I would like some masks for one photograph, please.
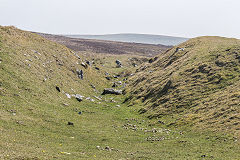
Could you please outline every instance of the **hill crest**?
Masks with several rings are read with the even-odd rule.
[[[172,124],[185,124],[199,126],[202,128],[208,128],[232,131],[239,135],[240,125],[239,121],[240,107],[240,92],[239,88],[240,84],[240,40],[220,37],[198,37],[185,42],[154,58],[149,64],[145,64],[138,69],[131,80],[129,92],[132,95],[128,97],[134,103],[143,103],[143,107],[140,111],[140,113],[144,113],[151,118],[157,117],[160,118],[171,115],[177,117],[175,122]]]

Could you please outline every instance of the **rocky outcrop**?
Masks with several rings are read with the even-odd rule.
[[[83,101],[84,96],[82,96],[78,94],[76,94],[75,97],[79,102]]]
[[[83,80],[83,71],[81,70],[77,70],[77,74],[79,78]]]
[[[121,95],[122,94],[122,90],[117,90],[110,88],[105,88],[102,94],[102,95],[109,94]]]
[[[118,68],[122,67],[121,61],[117,60],[115,61],[116,63]]]

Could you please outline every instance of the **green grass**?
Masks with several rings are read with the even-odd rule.
[[[123,71],[127,68],[115,68],[114,60],[117,58],[123,61],[124,66],[128,65],[127,57],[109,56],[104,59],[97,57],[96,66],[101,66],[100,71],[95,70],[94,66],[84,69],[81,65],[76,63],[92,58],[92,56],[82,55],[80,60],[75,57],[72,51],[61,45],[46,40],[37,35],[31,33],[18,30],[12,27],[0,27],[1,43],[0,57],[2,60],[0,67],[0,159],[15,159],[19,160],[32,159],[104,159],[232,159],[239,159],[240,151],[239,141],[231,134],[227,134],[206,130],[199,130],[190,126],[179,127],[175,121],[179,117],[171,114],[158,119],[149,119],[144,115],[139,115],[138,110],[144,106],[139,102],[124,103],[125,95],[118,96],[104,95],[101,101],[97,100],[94,96],[101,96],[101,91],[106,87],[110,87],[113,81],[122,80],[123,77],[108,82],[105,78],[106,71],[113,75]],[[84,99],[81,103],[74,98],[68,99],[64,93],[56,90],[56,85],[69,94],[80,94],[95,99],[94,103]],[[75,68],[83,69],[85,77],[83,81],[76,77]],[[49,60],[54,61],[45,68],[42,64]],[[39,58],[35,58],[36,53],[31,50],[35,50],[40,53]],[[98,92],[96,92],[91,88],[91,84],[95,85]],[[64,62],[64,65],[57,65],[56,60]],[[160,139],[160,141],[148,141],[149,138]],[[104,149],[108,146],[112,148],[111,151]],[[74,126],[67,125],[69,122],[73,122]],[[131,126],[136,125],[136,132]],[[131,71],[135,70],[129,66],[128,69]],[[156,134],[152,130],[160,130]],[[32,63],[28,61],[25,59],[32,59]],[[165,124],[159,124],[159,119]],[[81,111],[81,116],[77,113]],[[100,150],[96,147],[100,145]],[[192,117],[186,117],[191,120]],[[112,97],[115,102],[111,101]],[[44,77],[48,78],[44,81]],[[101,60],[104,66],[100,62]]]
[[[86,102],[79,103],[73,100],[70,106],[63,106],[60,104],[50,105],[38,104],[39,108],[31,106],[22,106],[23,110],[18,110],[16,116],[2,109],[1,117],[3,117],[0,124],[1,130],[1,159],[20,158],[26,159],[28,158],[49,159],[134,159],[202,159],[201,156],[206,155],[205,159],[238,159],[239,153],[239,145],[232,136],[209,132],[195,132],[190,130],[190,128],[178,129],[164,125],[158,124],[156,120],[149,120],[139,115],[134,108],[128,107],[120,103],[123,97],[115,97],[117,103],[106,103],[98,104]],[[122,126],[128,123],[137,126],[137,131],[129,129],[124,129]],[[148,137],[166,138],[160,141],[146,141]],[[145,130],[151,130],[154,128],[161,130],[162,128],[163,132],[154,133],[150,132],[145,132]],[[104,149],[107,145],[114,149],[111,152]],[[73,122],[75,126],[68,126],[67,121]],[[81,116],[75,111],[83,111]],[[96,149],[99,145],[103,150]],[[122,107],[116,107],[116,104],[120,104]],[[69,155],[62,152],[72,153]],[[20,121],[22,122],[19,124],[15,122]],[[111,96],[107,96],[107,101]],[[170,129],[169,132],[163,130]],[[143,132],[140,128],[144,128]]]
[[[240,55],[240,41],[236,39],[232,39],[219,37],[201,37],[193,39],[173,48],[167,52],[158,56],[158,60],[151,64],[143,64],[142,69],[145,65],[145,69],[138,71],[130,80],[130,86],[128,89],[128,94],[131,98],[133,102],[137,100],[143,103],[144,107],[147,111],[145,116],[156,117],[162,117],[163,115],[176,114],[176,124],[194,124],[196,128],[217,130],[221,132],[233,133],[235,136],[239,137],[240,124],[239,121],[240,111],[240,101],[239,96],[240,91],[238,86],[240,85],[240,62],[238,58]],[[179,50],[176,48],[184,48],[184,50]],[[170,86],[166,85],[171,82]]]

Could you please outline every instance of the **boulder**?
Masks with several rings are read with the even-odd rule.
[[[96,88],[92,83],[91,86],[93,89],[97,89]]]
[[[113,75],[114,78],[119,78],[121,76],[119,75]]]
[[[81,70],[77,70],[78,77],[83,80],[83,71]]]
[[[175,52],[182,51],[186,50],[184,49],[186,48],[181,48],[177,47]]]
[[[68,97],[66,98],[69,98],[70,100],[71,96],[71,95],[67,93],[64,94]]]
[[[111,80],[111,77],[107,76],[109,77],[105,77],[107,80]]]
[[[86,64],[82,62],[81,64],[86,70],[88,67]]]
[[[122,94],[122,90],[116,90],[112,88],[105,88],[102,94],[102,95],[109,94],[121,95]]]
[[[115,61],[116,63],[118,68],[122,67],[121,61],[117,60]]]
[[[79,102],[83,101],[84,96],[82,96],[78,94],[76,94],[75,97]]]
[[[61,91],[59,87],[57,86],[56,85],[56,89],[59,93]]]
[[[88,100],[92,102],[96,101],[95,100],[89,97],[87,97],[86,100]]]
[[[114,87],[118,87],[118,84],[114,82],[112,86],[112,87],[116,88]]]
[[[94,64],[94,61],[86,61],[86,62],[89,66],[93,66],[91,65]]]
[[[98,100],[101,101],[103,100],[101,99],[102,97],[93,96]]]
[[[68,125],[70,125],[74,126],[74,123],[70,122],[68,122]]]
[[[110,151],[111,151],[111,149],[108,145],[107,147],[106,145],[105,150]]]

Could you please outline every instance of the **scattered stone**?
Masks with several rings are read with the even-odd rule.
[[[93,89],[97,89],[96,88],[92,83],[91,86]]]
[[[74,52],[72,53],[79,59],[81,59],[79,55]]]
[[[175,52],[182,51],[184,51],[186,49],[177,47]]]
[[[42,55],[37,51],[33,50],[33,52],[39,55]]]
[[[23,121],[16,121],[17,124],[26,126]]]
[[[56,85],[56,90],[59,92],[61,92],[60,88],[57,86]]]
[[[116,63],[118,68],[121,68],[122,66],[121,61],[117,60],[115,61]]]
[[[72,153],[66,152],[60,152],[61,154],[65,154],[70,155]]]
[[[111,149],[108,145],[107,147],[106,145],[105,150],[110,151],[111,151]]]
[[[77,68],[77,73],[79,78],[83,80],[83,71],[82,70],[78,70]]]
[[[44,76],[43,82],[46,82],[47,80],[46,76],[45,78]]]
[[[116,88],[114,87],[118,87],[118,84],[114,82],[112,86],[112,87]]]
[[[8,112],[12,113],[16,113],[16,110],[11,109],[6,111],[8,111]]]
[[[17,97],[19,97],[21,95],[14,93],[13,95]]]
[[[95,100],[89,97],[87,97],[86,100],[90,100],[92,102],[96,101]]]
[[[116,107],[120,107],[120,105],[116,105]]]
[[[110,88],[105,88],[102,94],[102,95],[109,94],[121,95],[122,94],[122,90],[117,90]]]
[[[86,63],[90,66],[95,62],[93,61],[86,61]]]
[[[120,85],[122,85],[122,81],[120,81],[116,82]]]
[[[86,64],[82,62],[81,64],[86,70],[88,67]]]
[[[75,97],[79,102],[83,101],[84,96],[82,96],[78,94],[76,94]]]
[[[111,77],[104,77],[108,80],[111,80]]]
[[[215,60],[215,63],[218,67],[222,67],[226,65],[226,63],[222,61],[217,60],[216,62]]]
[[[165,124],[163,121],[159,120],[158,123],[163,124]]]
[[[153,127],[152,131],[153,133],[157,133],[158,132],[155,127],[154,129]]]
[[[70,125],[74,126],[74,123],[70,122],[68,122],[68,125]]]
[[[67,98],[71,99],[69,98],[71,98],[71,95],[67,93],[66,94]]]
[[[62,104],[65,106],[69,106],[69,104],[65,103]]]
[[[152,136],[154,137],[149,137],[145,139],[148,141],[159,141],[166,140],[166,138],[164,137],[158,137]]]
[[[102,99],[100,97],[94,96],[97,100],[102,101]]]
[[[97,149],[100,150],[101,150],[101,147],[100,146],[96,146]]]
[[[110,102],[116,103],[116,101],[112,98],[110,98]]]
[[[56,59],[56,63],[61,66],[65,65],[64,64],[62,60]]]

